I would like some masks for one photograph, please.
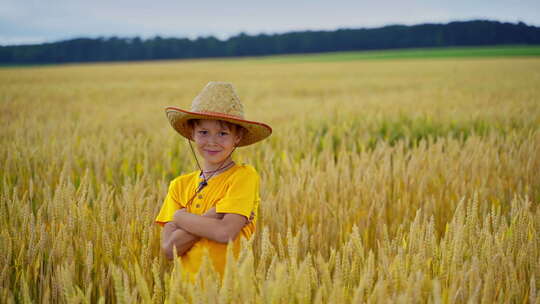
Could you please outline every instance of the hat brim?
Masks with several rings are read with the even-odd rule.
[[[238,145],[238,147],[250,145],[266,138],[272,134],[272,128],[264,123],[246,120],[237,117],[219,113],[197,112],[192,112],[173,107],[167,107],[165,110],[167,117],[172,127],[183,136],[190,140],[193,140],[192,135],[192,130],[188,122],[189,120],[196,119],[210,119],[226,121],[243,127],[246,131],[243,135],[241,140]]]

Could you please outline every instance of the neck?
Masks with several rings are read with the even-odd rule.
[[[221,168],[229,168],[233,158],[229,157],[224,162],[216,164],[204,162],[202,168],[204,172],[217,170]],[[219,171],[215,173],[219,173]]]

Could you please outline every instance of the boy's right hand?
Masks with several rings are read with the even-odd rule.
[[[204,212],[203,216],[218,219],[222,219],[224,216],[224,214],[216,212],[216,208],[214,207],[210,209],[205,213]]]

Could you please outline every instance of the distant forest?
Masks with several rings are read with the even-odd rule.
[[[423,24],[411,26],[393,25],[369,29],[343,29],[332,31],[307,31],[278,34],[247,35],[243,33],[225,40],[220,40],[214,37],[201,37],[196,39],[155,37],[150,39],[112,37],[108,38],[81,38],[51,43],[32,45],[0,46],[0,64],[30,64],[150,60],[269,55],[328,52],[339,51],[376,50],[406,48],[465,46],[480,46],[514,44],[540,44],[540,27],[529,26],[521,22],[516,24],[482,20],[445,23],[443,24]]]

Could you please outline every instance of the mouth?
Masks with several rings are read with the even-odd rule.
[[[222,151],[218,150],[217,151],[215,150],[204,150],[205,152],[211,155],[214,155],[219,153]]]

